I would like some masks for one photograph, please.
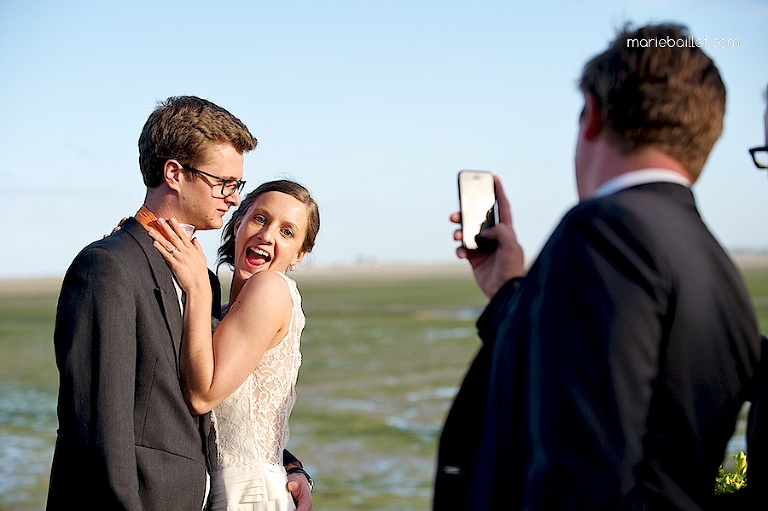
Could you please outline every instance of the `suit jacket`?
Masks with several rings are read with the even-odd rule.
[[[747,447],[748,453],[747,476],[748,485],[738,493],[734,505],[727,509],[764,509],[768,501],[768,338],[764,334],[761,338],[762,356],[758,375],[756,379],[755,390],[750,409],[747,432]]]
[[[504,314],[510,306],[523,279],[513,279],[502,287],[494,298],[495,307],[486,309],[478,321],[478,329],[485,334],[480,336],[483,343],[465,376],[446,419],[439,441],[437,469],[434,494],[433,509],[445,511],[470,509],[472,500],[471,489],[474,461],[477,455],[486,407],[485,397],[487,396],[489,368],[496,338],[494,327],[500,323],[502,318],[493,317],[497,314]]]
[[[742,404],[751,397],[760,355],[760,339],[750,300],[739,272],[700,219],[690,190],[677,184],[655,183],[628,188],[609,196],[581,202],[564,217],[518,289],[505,287],[490,303],[478,325],[483,342],[494,344],[484,368],[486,400],[481,392],[472,397],[482,402],[477,446],[463,470],[467,483],[466,509],[588,510],[655,509],[712,509],[715,478]],[[445,457],[455,446],[441,444],[441,456]],[[462,410],[452,410],[450,416],[462,416]]]
[[[172,280],[172,273],[143,226],[131,217],[115,234],[91,244],[78,254],[66,273],[58,303],[54,339],[56,360],[60,375],[58,406],[59,428],[52,466],[47,509],[77,508],[148,510],[201,510],[206,484],[206,438],[210,425],[208,416],[192,417],[185,403],[180,386],[179,353],[182,335],[182,320],[178,296]],[[218,306],[220,299],[218,280],[211,274],[214,302]]]

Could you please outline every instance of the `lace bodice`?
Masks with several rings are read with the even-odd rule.
[[[305,319],[301,306],[301,299],[295,281],[280,273],[288,284],[293,305],[289,331],[279,344],[265,352],[258,366],[234,393],[214,408],[211,414],[212,423],[216,433],[217,456],[211,460],[213,470],[234,467],[243,467],[265,462],[282,466],[282,452],[289,440],[289,417],[296,399],[295,386],[301,361],[300,336],[305,324]]]

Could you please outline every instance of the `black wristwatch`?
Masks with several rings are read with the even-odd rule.
[[[287,470],[287,474],[301,473],[305,476],[307,480],[309,485],[310,491],[312,491],[314,487],[314,482],[312,478],[308,472],[301,467],[292,467]]]

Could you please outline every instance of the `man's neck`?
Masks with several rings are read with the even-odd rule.
[[[694,182],[690,174],[680,162],[666,154],[654,149],[647,149],[628,155],[622,155],[608,147],[608,150],[595,153],[596,158],[592,161],[591,169],[584,173],[584,183],[579,183],[579,196],[581,201],[593,197],[598,190],[606,183],[615,179],[620,176],[645,169],[661,169],[678,175],[689,183]]]
[[[145,204],[143,204],[136,213],[135,216],[136,220],[144,226],[148,230],[155,230],[167,238],[167,237],[163,228],[157,221],[159,217]],[[180,223],[180,225],[191,239],[195,231],[195,226],[188,224]]]
[[[166,193],[157,193],[157,190],[153,189],[148,189],[143,205],[146,208],[150,211],[158,218],[162,218],[167,220],[171,218],[175,218],[180,221],[184,221],[179,216],[178,212],[177,199]]]

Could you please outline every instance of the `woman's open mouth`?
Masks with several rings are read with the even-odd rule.
[[[255,248],[249,247],[246,251],[246,260],[250,265],[255,266],[261,266],[270,262],[272,258],[267,252]]]

